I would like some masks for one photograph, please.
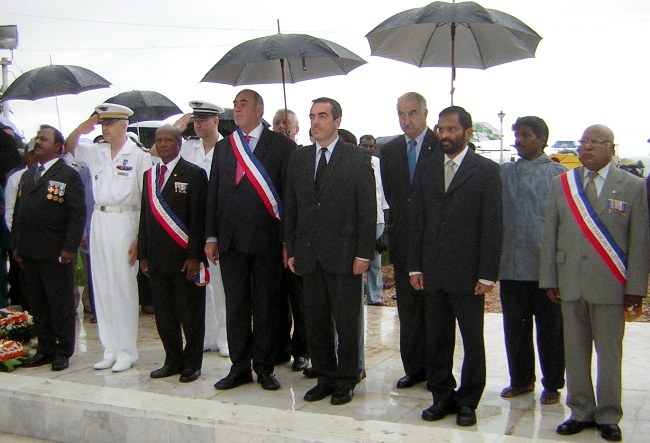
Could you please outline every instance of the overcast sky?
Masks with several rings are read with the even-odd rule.
[[[395,107],[397,97],[410,90],[422,93],[428,100],[430,127],[436,123],[438,111],[449,105],[449,68],[419,68],[372,55],[364,35],[391,15],[406,9],[424,6],[427,0],[377,1],[330,0],[326,2],[307,2],[303,0],[269,1],[160,0],[95,3],[78,0],[3,0],[1,24],[19,26],[20,46],[14,51],[9,81],[28,70],[51,63],[82,65],[109,79],[113,87],[59,98],[62,131],[68,134],[96,105],[116,94],[134,89],[156,90],[168,96],[187,112],[190,99],[203,99],[229,107],[239,87],[199,82],[204,75],[228,50],[242,41],[275,33],[278,18],[284,33],[306,33],[342,44],[369,62],[349,74],[287,85],[288,107],[296,111],[301,121],[300,142],[307,143],[309,102],[320,95],[336,98],[343,106],[342,126],[356,134],[392,135],[400,133]],[[648,109],[650,102],[650,0],[545,0],[483,0],[479,4],[511,14],[528,24],[543,37],[535,57],[483,70],[457,69],[455,104],[466,107],[476,121],[486,121],[499,128],[499,110],[506,114],[503,124],[506,146],[514,142],[510,128],[517,116],[537,115],[545,119],[550,128],[550,144],[557,140],[578,140],[586,126],[599,122],[613,128],[621,156],[650,156]],[[28,137],[34,134],[39,123],[57,124],[55,99],[35,101],[11,101],[12,118]],[[265,97],[267,121],[283,105],[281,85],[252,86]]]

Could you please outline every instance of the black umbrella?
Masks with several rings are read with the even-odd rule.
[[[2,95],[0,101],[15,100],[36,100],[48,97],[55,97],[59,127],[61,130],[60,114],[58,100],[58,95],[77,94],[85,91],[109,87],[111,83],[101,76],[86,68],[72,65],[49,65],[28,71],[15,79]]]
[[[76,94],[89,90],[109,87],[111,83],[104,78],[92,71],[82,67],[70,65],[49,65],[25,72],[14,80],[1,97],[1,101],[12,100],[36,100],[42,98],[70,94]]]
[[[447,3],[438,1],[423,7],[401,12],[389,18],[365,35],[371,48],[371,55],[376,55],[422,67],[452,67],[451,88],[451,101],[453,105],[455,67],[488,69],[487,68],[512,61],[533,57],[541,37],[533,30],[515,17],[499,11],[485,8],[474,2]]]
[[[182,113],[181,109],[167,97],[155,91],[147,91],[133,90],[128,92],[124,92],[117,95],[106,100],[106,102],[122,105],[131,109],[134,113],[129,119],[130,123],[153,120],[163,120],[173,115]]]
[[[285,84],[325,77],[346,74],[367,62],[347,49],[333,42],[303,34],[279,34],[250,40],[237,45],[222,57],[205,75],[201,82],[212,82],[233,85],[245,85],[282,83],[286,109],[286,91]]]

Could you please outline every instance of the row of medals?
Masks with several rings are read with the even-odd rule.
[[[50,200],[57,202],[62,203],[64,202],[63,193],[62,191],[60,196],[59,186],[49,186],[48,188],[48,192],[47,199]]]

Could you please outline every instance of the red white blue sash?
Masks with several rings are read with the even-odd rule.
[[[582,180],[581,168],[576,168],[561,175],[560,179],[565,197],[573,216],[584,235],[620,284],[624,286],[626,282],[626,275],[627,259],[624,253],[595,211],[584,191]]]
[[[276,219],[281,221],[281,200],[272,180],[263,166],[251,151],[242,131],[239,128],[229,136],[229,139],[235,156],[238,163],[245,173],[251,183],[262,200],[270,215]]]
[[[181,248],[187,249],[189,236],[187,228],[171,209],[161,194],[161,190],[158,186],[158,182],[157,177],[159,176],[160,164],[157,164],[154,169],[153,167],[147,171],[147,185],[151,212],[160,225]],[[201,260],[199,271],[193,281],[199,286],[205,285],[210,282],[210,277],[208,268]]]

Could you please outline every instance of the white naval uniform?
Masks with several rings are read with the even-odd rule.
[[[228,350],[228,345],[226,331],[226,317],[225,296],[219,263],[215,265],[208,260],[211,279],[210,283],[206,287],[205,335],[204,342],[204,350]],[[181,149],[181,156],[186,160],[200,167],[206,171],[208,178],[210,175],[212,160],[215,149],[213,148],[206,155],[203,145],[202,139],[190,139],[183,142]],[[219,134],[217,142],[223,137]]]
[[[122,362],[135,362],[138,357],[137,343],[138,325],[138,292],[136,279],[138,264],[130,266],[128,262],[128,249],[132,241],[137,237],[143,179],[144,172],[152,167],[151,156],[127,137],[126,142],[113,160],[109,143],[91,144],[79,143],[74,154],[77,159],[87,164],[90,169],[95,203],[90,230],[90,252],[92,263],[92,274],[96,314],[100,340],[104,348],[104,359]]]

